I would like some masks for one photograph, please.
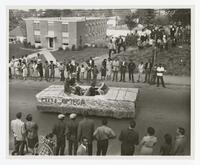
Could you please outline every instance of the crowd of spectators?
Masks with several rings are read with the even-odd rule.
[[[90,84],[91,82],[95,82],[95,84],[97,80],[103,81],[107,81],[126,82],[126,81],[134,83],[137,82],[142,82],[151,84],[155,84],[157,78],[157,86],[159,86],[159,80],[161,80],[163,87],[165,87],[163,79],[163,74],[165,70],[161,64],[157,65],[157,64],[153,65],[152,58],[147,60],[146,63],[141,62],[137,64],[131,59],[127,61],[125,57],[123,57],[120,59],[116,57],[112,59],[111,58],[105,59],[104,58],[99,68],[95,63],[94,59],[91,57],[85,62],[81,64],[78,63],[73,59],[69,61],[63,60],[62,62],[58,62],[54,63],[53,61],[47,62],[49,61],[42,62],[41,54],[38,54],[36,58],[30,59],[27,56],[17,59],[14,57],[10,60],[9,73],[10,79],[14,79],[13,78],[26,80],[28,79],[37,81],[37,80],[41,81],[44,80],[48,82],[55,81],[55,69],[59,70],[60,74],[59,77],[60,81],[64,82],[68,78],[72,79],[76,82],[81,83],[85,81]],[[161,71],[158,67],[162,67]],[[162,75],[161,79],[159,75]]]
[[[109,124],[107,119],[102,119],[102,124],[95,128],[95,121],[89,118],[88,113],[84,111],[82,120],[78,122],[77,115],[73,113],[69,115],[69,119],[63,114],[59,114],[57,122],[54,125],[51,132],[44,136],[42,136],[40,140],[38,134],[39,126],[32,120],[33,118],[31,114],[27,114],[25,123],[22,119],[23,115],[20,111],[16,115],[16,119],[11,121],[11,128],[14,138],[14,149],[11,155],[25,155],[25,154],[42,155],[93,155],[93,141],[96,140],[97,142],[97,148],[96,155],[106,155],[109,147],[109,141],[118,137],[118,139],[121,143],[121,155],[129,156],[134,155],[136,150],[138,155],[155,155],[154,149],[158,142],[160,140],[162,141],[158,155],[185,155],[186,142],[185,129],[179,126],[176,131],[175,140],[171,134],[167,133],[163,134],[163,139],[160,139],[156,136],[156,129],[150,126],[146,130],[146,134],[144,137],[140,137],[140,132],[135,129],[136,124],[135,120],[130,120],[126,127],[122,129],[118,136],[113,129],[108,126]],[[66,142],[68,142],[68,152],[65,151],[66,146]]]
[[[139,49],[141,49],[148,46],[155,46],[161,50],[168,49],[171,47],[175,47],[177,45],[181,45],[185,43],[186,44],[190,44],[190,36],[191,36],[190,32],[190,28],[189,26],[185,26],[177,25],[173,24],[175,25],[162,26],[158,26],[154,25],[147,27],[145,27],[141,30],[135,30],[134,33],[127,34],[127,35],[125,38],[125,42],[127,46],[135,46],[137,45]]]

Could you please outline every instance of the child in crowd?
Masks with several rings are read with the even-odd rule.
[[[82,63],[81,70],[81,80],[85,80],[84,79],[85,68],[83,64]]]

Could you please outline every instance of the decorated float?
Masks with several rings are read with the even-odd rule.
[[[91,96],[90,94],[90,86],[80,86],[78,90],[81,90],[81,96],[73,93],[66,93],[63,85],[52,85],[38,93],[36,96],[38,102],[37,106],[38,110],[46,112],[53,112],[66,114],[67,113],[72,113],[81,114],[85,111],[87,111],[89,115],[93,116],[97,116],[117,118],[134,118],[136,111],[136,104],[138,96],[139,88],[127,88],[113,87],[109,87],[103,82],[99,87],[95,87],[95,95]]]

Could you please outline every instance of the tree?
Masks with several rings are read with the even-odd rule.
[[[57,9],[46,9],[43,15],[41,16],[44,17],[61,17],[61,10]]]
[[[136,23],[137,16],[133,13],[130,14],[126,16],[124,21],[130,31],[134,29],[133,28],[137,26],[137,21]]]
[[[160,25],[164,25],[162,26],[167,25],[171,24],[169,22],[169,17],[166,15],[162,15],[164,16],[159,16],[155,17],[155,22],[154,20],[155,24]]]
[[[61,10],[61,16],[64,17],[71,16],[72,14],[72,10],[68,9],[65,9]]]
[[[156,14],[154,9],[139,9],[136,11],[136,15],[138,15],[139,19],[139,23],[149,25],[154,23]]]
[[[167,9],[165,10],[167,14],[168,15],[171,22],[176,23],[180,22],[184,25],[190,25],[191,23],[191,10],[189,9]]]
[[[9,31],[13,30],[16,26],[17,28],[18,22],[18,21],[13,12],[13,10],[9,10]]]
[[[30,9],[28,10],[29,12],[32,16],[33,17],[37,17],[37,10],[35,9]]]

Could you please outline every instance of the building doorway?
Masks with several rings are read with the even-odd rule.
[[[49,48],[54,48],[54,39],[53,38],[49,38]]]

